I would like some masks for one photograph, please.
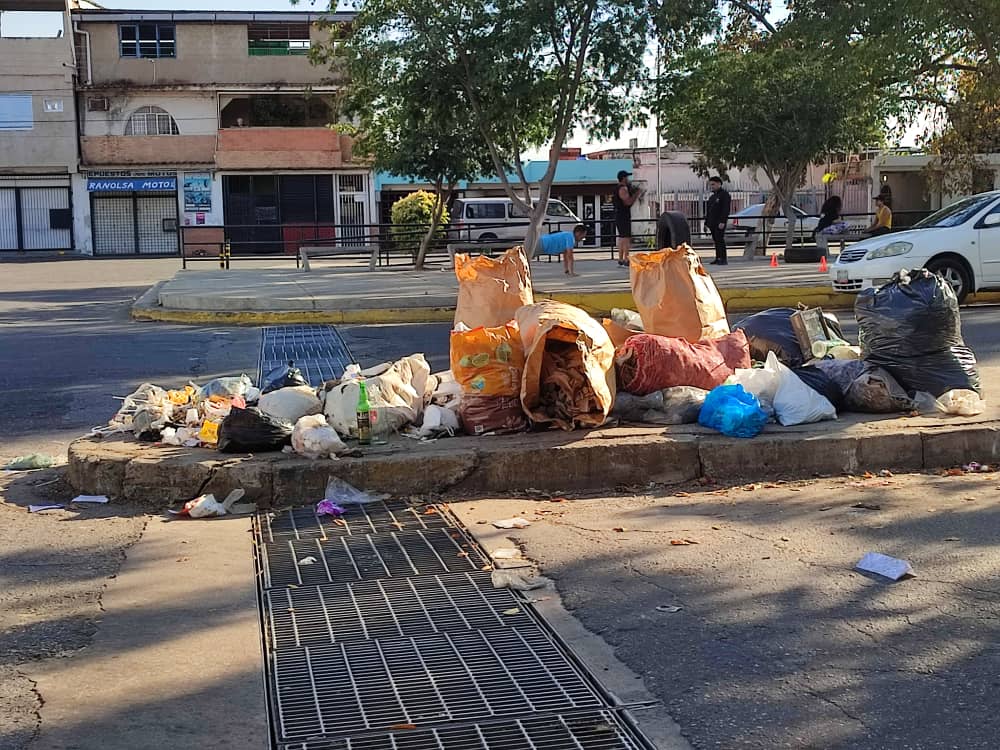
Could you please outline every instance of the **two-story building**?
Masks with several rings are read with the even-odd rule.
[[[342,81],[328,69],[309,62],[310,48],[329,37],[324,24],[349,24],[354,13],[150,11],[78,10],[71,12],[77,67],[81,173],[73,196],[91,230],[94,255],[160,254],[177,252],[182,236],[201,243],[230,239],[235,253],[293,251],[300,239],[363,236],[372,220],[373,192],[370,168],[353,160],[350,139],[328,127],[335,119],[330,100]]]
[[[0,5],[0,251],[72,251],[77,245],[73,231],[71,185],[78,161],[74,101],[74,64],[69,15],[62,0],[1,0]]]

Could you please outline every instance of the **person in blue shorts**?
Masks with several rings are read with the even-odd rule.
[[[563,254],[564,273],[571,276],[577,276],[574,270],[574,248],[586,237],[588,230],[584,224],[577,224],[572,232],[568,231],[557,232],[541,236],[539,240],[538,254],[554,255]]]

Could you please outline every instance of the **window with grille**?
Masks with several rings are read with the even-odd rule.
[[[248,54],[252,56],[273,56],[304,55],[309,52],[311,44],[308,23],[290,23],[286,24],[248,24]]]
[[[124,24],[119,25],[120,57],[149,58],[171,58],[176,57],[176,47],[175,26],[171,24],[148,23]]]
[[[172,117],[164,109],[154,106],[146,106],[138,109],[130,116],[125,128],[125,136],[179,135],[178,126]]]

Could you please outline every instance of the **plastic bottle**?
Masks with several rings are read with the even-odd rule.
[[[358,441],[360,445],[367,445],[371,444],[371,410],[368,398],[366,383],[363,380],[359,382],[359,396],[356,415],[357,415]]]

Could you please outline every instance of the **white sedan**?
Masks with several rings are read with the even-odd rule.
[[[837,292],[852,292],[886,283],[899,270],[924,267],[938,274],[950,284],[961,302],[971,292],[989,288],[1000,289],[1000,191],[993,191],[963,199],[936,212],[916,224],[909,230],[889,233],[867,239],[847,247],[830,267],[832,286]]]
[[[748,233],[753,232],[762,233],[765,228],[764,210],[766,203],[759,203],[747,207],[735,213],[730,216],[730,227],[732,231],[742,230]],[[818,217],[811,216],[794,205],[793,210],[796,217],[795,228],[799,239],[804,241],[809,239],[818,224]],[[788,220],[779,209],[779,216],[775,217],[769,229],[770,236],[776,238],[783,238],[786,233]]]

